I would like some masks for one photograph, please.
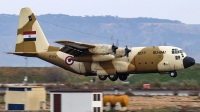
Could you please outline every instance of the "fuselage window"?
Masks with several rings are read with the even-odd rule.
[[[180,60],[180,56],[175,56],[176,61],[177,60]]]

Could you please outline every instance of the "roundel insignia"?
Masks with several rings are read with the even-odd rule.
[[[68,65],[71,65],[75,62],[69,58],[72,58],[74,56],[67,56],[65,59],[65,63]]]

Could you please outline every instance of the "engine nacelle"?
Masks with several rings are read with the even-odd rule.
[[[117,48],[116,51],[116,55],[112,50],[112,45],[98,44],[98,46],[97,44],[95,48],[92,48],[88,49],[90,53],[95,54],[99,54],[103,55],[110,54],[114,55],[116,57],[121,57],[125,56],[125,48]]]
[[[95,48],[92,48],[88,49],[90,53],[97,54],[110,54],[112,51],[112,46],[110,45],[99,44],[98,46],[97,44]]]
[[[125,52],[124,48],[118,48],[116,51],[116,57],[123,57],[125,54]]]

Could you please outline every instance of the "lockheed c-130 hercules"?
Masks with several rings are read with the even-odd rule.
[[[107,80],[107,76],[111,81],[115,81],[119,78],[120,80],[125,81],[129,74],[146,73],[169,73],[171,77],[177,77],[177,72],[175,71],[187,68],[195,64],[195,60],[192,58],[187,56],[185,52],[180,48],[172,46],[161,46],[143,47],[121,48],[114,45],[102,44],[89,44],[77,42],[69,41],[57,41],[55,42],[64,46],[62,48],[49,45],[49,44],[36,18],[30,8],[22,8],[20,14],[19,18],[19,22],[17,34],[17,40],[15,50],[15,52],[9,52],[9,54],[12,54],[29,57],[37,57],[60,67],[75,73],[87,76],[98,76],[100,80]]]

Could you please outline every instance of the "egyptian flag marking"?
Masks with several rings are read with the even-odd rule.
[[[36,41],[36,31],[26,31],[24,32],[23,33],[24,41]]]

